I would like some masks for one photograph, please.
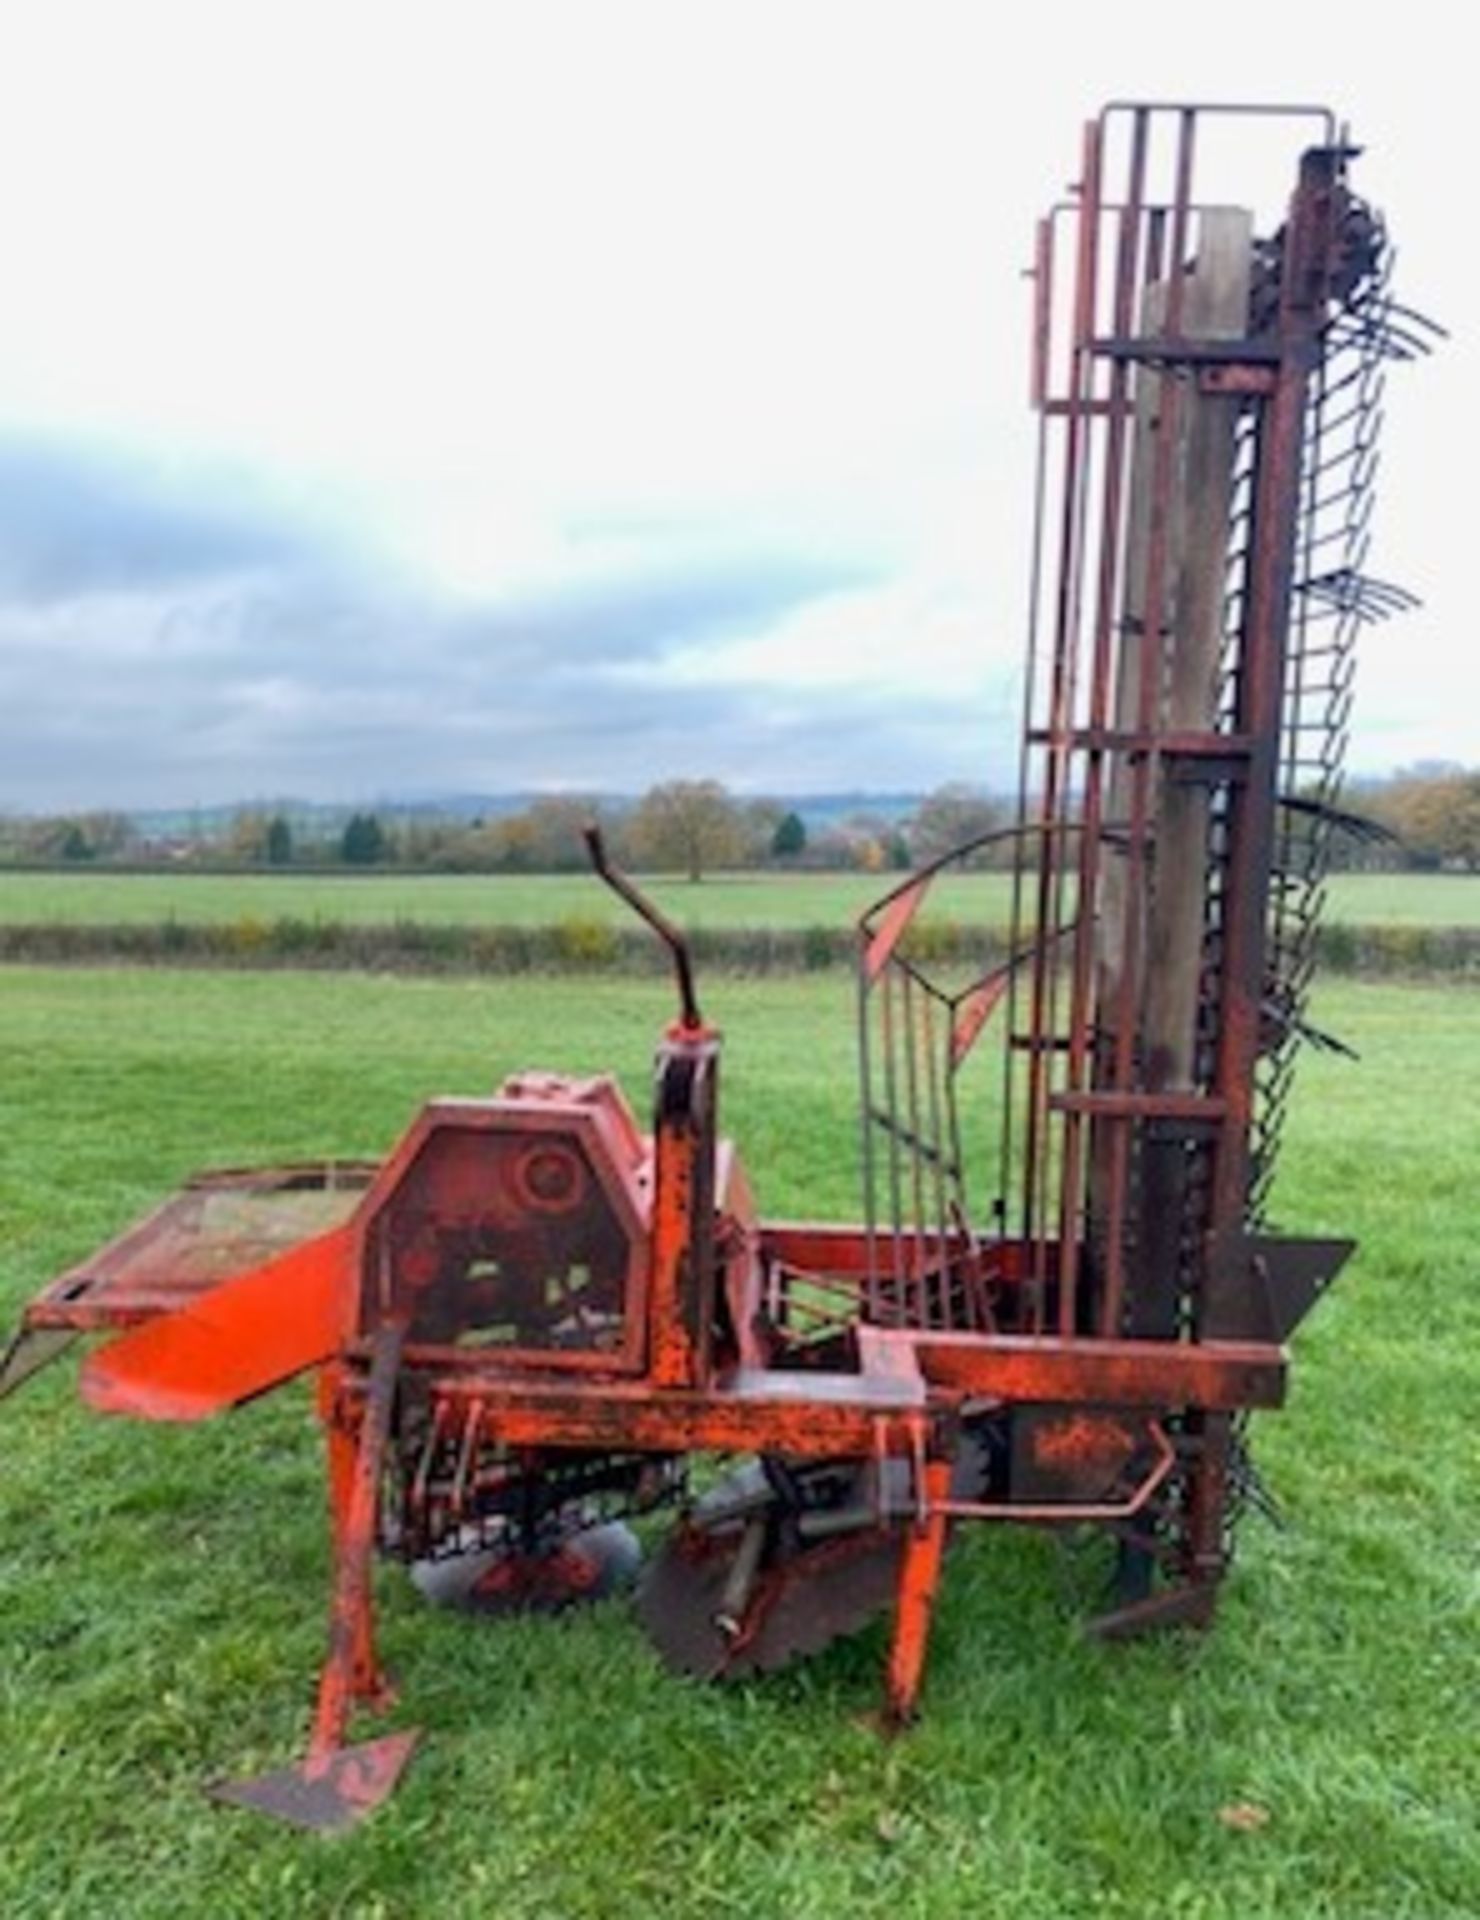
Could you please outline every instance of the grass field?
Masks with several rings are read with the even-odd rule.
[[[173,918],[183,921],[273,920],[282,917],[380,923],[401,920],[465,924],[546,925],[574,917],[608,920],[626,911],[595,879],[582,874],[521,877],[387,874],[370,876],[241,874],[227,875],[13,872],[0,876],[0,921],[13,922],[153,923]],[[687,925],[713,928],[843,926],[890,886],[892,877],[854,874],[787,875],[743,873],[712,876],[698,885],[666,878],[650,883],[658,903]],[[1480,875],[1335,875],[1331,884],[1330,917],[1356,924],[1480,926]],[[1001,926],[1010,919],[1010,878],[996,873],[946,877],[934,889],[928,911],[970,923]]]
[[[889,1746],[868,1729],[884,1642],[878,1627],[800,1670],[735,1690],[708,1691],[665,1674],[621,1602],[578,1617],[487,1627],[425,1612],[396,1571],[381,1573],[386,1643],[404,1693],[392,1723],[422,1725],[426,1741],[394,1800],[354,1835],[323,1842],[203,1802],[200,1781],[280,1763],[299,1749],[322,1643],[326,1566],[320,1463],[303,1387],[195,1431],[111,1423],[81,1409],[66,1361],[0,1410],[0,1913],[9,1916],[619,1916],[1202,1916],[1428,1920],[1480,1913],[1480,1620],[1474,1170],[1480,1159],[1480,999],[1473,991],[1342,984],[1326,992],[1316,1016],[1363,1051],[1363,1065],[1309,1059],[1286,1157],[1281,1216],[1293,1228],[1358,1234],[1364,1252],[1299,1337],[1291,1408],[1258,1428],[1257,1455],[1288,1511],[1285,1531],[1252,1522],[1215,1632],[1111,1649],[1080,1637],[1104,1564],[1042,1536],[973,1530],[952,1551],[919,1729]],[[0,971],[7,1147],[0,1165],[0,1304],[9,1310],[199,1164],[383,1148],[429,1092],[477,1092],[520,1064],[617,1068],[640,1101],[665,989],[639,981],[482,983],[323,976]],[[784,982],[714,981],[708,1009],[727,1031],[725,1108],[769,1212],[847,1214],[853,1205],[849,982],[826,975]],[[1254,1831],[1229,1826],[1219,1813],[1246,1802],[1268,1814]]]

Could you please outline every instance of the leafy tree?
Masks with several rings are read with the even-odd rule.
[[[136,843],[137,835],[133,820],[120,812],[96,811],[79,815],[23,817],[9,823],[0,836],[10,857],[30,862],[81,861],[115,858]]]
[[[844,831],[836,824],[810,836],[806,854],[806,863],[809,869],[831,871],[855,868],[858,864],[858,844],[852,835]]]
[[[480,871],[543,872],[584,871],[588,859],[582,831],[600,813],[593,799],[574,795],[555,795],[538,798],[525,808],[485,822],[474,821],[462,835],[457,849],[456,864]]]
[[[881,872],[888,863],[888,849],[899,831],[889,817],[873,811],[854,810],[837,822],[836,831],[849,849],[849,864],[868,872]]]
[[[777,823],[771,841],[771,855],[778,859],[794,859],[805,851],[807,843],[807,834],[804,820],[794,811],[787,811]]]
[[[1467,775],[1459,782],[1445,840],[1446,854],[1472,873],[1480,870],[1480,772]]]
[[[43,816],[26,819],[19,823],[16,836],[16,845],[19,856],[25,861],[48,862],[62,859],[83,860],[92,857],[93,850],[81,822],[71,817]]]
[[[1430,771],[1427,767],[1398,775],[1369,800],[1369,810],[1400,838],[1407,864],[1424,868],[1459,867],[1472,872],[1480,869],[1480,770],[1466,772],[1453,766]]]
[[[265,854],[268,864],[275,866],[285,866],[291,863],[293,852],[293,838],[290,823],[281,813],[272,818],[267,828],[265,839]]]
[[[643,864],[659,870],[680,870],[694,883],[701,881],[704,870],[736,864],[743,854],[744,836],[739,810],[724,786],[715,781],[674,780],[652,787],[639,803],[630,825],[630,841],[636,857]]]
[[[534,870],[542,872],[572,871],[585,869],[589,862],[582,831],[598,815],[594,799],[570,794],[540,796],[525,811],[529,857]]]
[[[266,826],[265,818],[257,811],[236,813],[225,830],[216,848],[220,854],[234,862],[257,864],[262,860],[264,850]]]
[[[399,833],[399,858],[402,864],[414,869],[449,870],[465,870],[475,864],[468,851],[468,842],[483,823],[479,817],[465,825],[455,820],[434,816],[429,818],[410,817],[401,825]]]
[[[787,810],[773,799],[757,796],[738,804],[743,840],[741,863],[748,866],[762,866],[772,858],[772,844],[776,830]]]
[[[486,824],[469,835],[475,864],[481,867],[519,873],[536,871],[538,867],[538,851],[536,833],[528,813],[521,811],[506,815]]]
[[[115,858],[124,853],[137,838],[134,823],[125,813],[104,810],[89,813],[81,817],[78,823],[94,857],[105,859]]]
[[[386,856],[386,837],[378,817],[372,813],[354,813],[344,828],[340,844],[340,857],[346,865],[372,865],[380,863]]]

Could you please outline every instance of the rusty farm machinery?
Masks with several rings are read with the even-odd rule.
[[[1348,1255],[1348,1243],[1278,1235],[1265,1218],[1293,1060],[1303,1039],[1317,919],[1331,838],[1352,824],[1337,804],[1356,637],[1407,599],[1365,570],[1375,446],[1388,365],[1426,351],[1435,330],[1393,300],[1384,225],[1348,182],[1355,152],[1324,111],[1123,105],[1087,126],[1078,188],[1040,224],[1034,272],[1033,395],[1040,421],[1037,531],[1017,823],[997,837],[1013,863],[1014,929],[1005,958],[955,974],[924,961],[917,916],[939,871],[984,850],[977,842],[901,881],[859,924],[862,1220],[852,1226],[768,1222],[718,1118],[720,1039],[701,1015],[686,942],[590,840],[594,866],[670,949],[679,1009],[658,1046],[650,1125],[640,1125],[613,1080],[522,1072],[490,1096],[432,1100],[385,1158],[205,1174],[35,1298],[2,1362],[2,1394],[82,1334],[109,1334],[82,1366],[82,1396],[98,1410],[153,1420],[197,1421],[312,1371],[327,1447],[333,1550],[332,1622],[308,1753],[300,1764],[219,1792],[307,1826],[347,1825],[394,1785],[415,1734],[348,1743],[351,1716],[386,1697],[374,1636],[374,1557],[404,1562],[431,1597],[483,1612],[561,1604],[616,1585],[636,1553],[625,1520],[667,1508],[675,1516],[637,1585],[639,1615],[672,1666],[712,1679],[770,1669],[890,1613],[884,1705],[895,1723],[914,1713],[947,1543],[971,1520],[1102,1529],[1114,1538],[1114,1586],[1093,1628],[1106,1636],[1210,1619],[1253,1477],[1245,1424],[1284,1397],[1287,1338]],[[1264,220],[1201,182],[1202,163],[1240,157],[1246,140],[1280,152],[1274,213]]]

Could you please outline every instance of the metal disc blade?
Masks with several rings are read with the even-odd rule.
[[[858,1630],[893,1605],[897,1592],[901,1533],[869,1528],[789,1552],[764,1570],[739,1640],[728,1637],[715,1621],[741,1536],[738,1528],[713,1535],[680,1526],[651,1561],[638,1592],[637,1611],[647,1632],[669,1668],[702,1679],[734,1679],[780,1668]]]

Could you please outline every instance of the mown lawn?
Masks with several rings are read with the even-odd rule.
[[[294,918],[379,923],[401,920],[480,925],[543,926],[574,918],[608,921],[627,912],[596,880],[586,875],[494,876],[433,875],[117,874],[86,871],[0,874],[0,921],[109,924]],[[737,873],[712,875],[697,885],[670,878],[649,883],[660,904],[686,925],[716,928],[843,926],[852,920],[899,876]],[[1356,924],[1480,926],[1480,875],[1336,875],[1331,882],[1330,917]],[[1010,877],[995,873],[946,877],[936,885],[927,911],[945,918],[990,926],[1004,926],[1010,918]]]
[[[1258,1458],[1288,1511],[1285,1531],[1253,1522],[1216,1631],[1111,1650],[1077,1633],[1104,1569],[1098,1554],[1038,1536],[972,1531],[952,1553],[919,1729],[889,1746],[867,1727],[884,1643],[879,1627],[799,1671],[733,1690],[704,1690],[665,1673],[621,1602],[578,1618],[487,1627],[425,1612],[394,1569],[381,1574],[387,1647],[404,1692],[393,1722],[424,1727],[424,1746],[394,1799],[360,1831],[326,1842],[205,1803],[199,1781],[281,1762],[299,1749],[322,1641],[326,1564],[318,1454],[304,1388],[195,1431],[109,1423],[83,1410],[66,1361],[0,1411],[0,1913],[7,1915],[916,1916],[1473,1916],[1480,1908],[1479,1295],[1473,1173],[1480,1160],[1480,998],[1474,991],[1340,984],[1317,1013],[1366,1057],[1308,1060],[1281,1193],[1288,1225],[1360,1235],[1364,1253],[1299,1338],[1292,1406],[1259,1428]],[[0,1304],[9,1309],[199,1164],[384,1147],[426,1093],[480,1090],[517,1065],[618,1069],[639,1101],[666,994],[658,984],[0,970],[5,1122],[0,1172]],[[725,1107],[769,1211],[845,1214],[853,1204],[849,982],[825,974],[797,981],[713,981],[706,999],[728,1034]],[[1268,1817],[1247,1831],[1219,1816],[1245,1803]]]

